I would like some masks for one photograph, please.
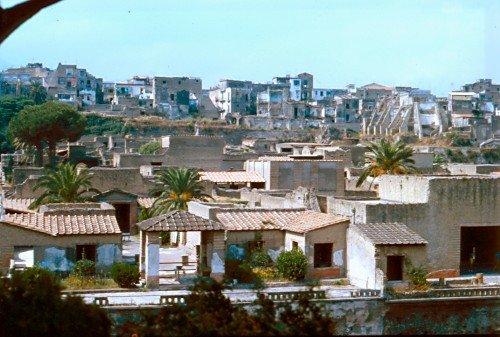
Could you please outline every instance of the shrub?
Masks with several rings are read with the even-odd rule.
[[[88,277],[94,275],[96,270],[96,267],[94,262],[90,260],[84,258],[76,262],[72,269],[72,274],[73,274],[80,277]]]
[[[419,267],[414,267],[410,260],[409,259],[405,259],[405,273],[410,279],[411,287],[416,290],[425,290],[429,288],[429,284],[426,278],[424,277],[428,274],[427,273],[423,268]]]
[[[272,267],[257,267],[252,269],[253,272],[260,280],[265,281],[272,281],[279,280],[279,273]]]
[[[231,282],[236,279],[239,283],[249,284],[253,284],[258,287],[261,285],[261,281],[258,277],[254,272],[249,264],[239,259],[226,259],[225,264],[225,273],[226,281]]]
[[[268,254],[261,250],[256,250],[251,257],[250,264],[253,267],[265,267],[270,266],[273,262],[271,258]]]
[[[496,147],[498,148],[486,149],[482,149],[481,152],[481,156],[486,163],[491,164],[498,163],[500,160],[500,147]]]
[[[298,249],[293,249],[289,251],[282,251],[279,255],[276,261],[276,266],[278,270],[286,279],[293,280],[297,280],[304,279],[306,273],[307,267],[307,259],[302,250]]]
[[[135,265],[131,265],[126,263],[114,263],[110,271],[112,279],[121,287],[124,288],[131,288],[135,287],[135,284],[139,282],[140,277],[140,273]]]
[[[33,267],[27,269],[23,272],[13,272],[12,277],[0,279],[0,336],[63,336],[67,337],[76,336],[110,336],[111,323],[105,311],[97,306],[85,304],[82,297],[67,294],[63,297],[61,293],[61,287],[54,274],[43,268]]]
[[[161,145],[159,141],[153,141],[142,145],[138,150],[139,154],[145,154],[143,155],[150,154],[155,154],[161,147]]]

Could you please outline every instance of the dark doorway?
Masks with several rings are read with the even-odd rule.
[[[77,245],[76,248],[76,261],[78,261],[84,259],[90,260],[95,262],[96,260],[96,245]]]
[[[500,272],[500,226],[484,226],[482,227],[461,227],[461,234],[460,261],[460,270],[461,274],[481,272]]]
[[[403,265],[404,257],[402,256],[387,256],[387,280],[390,281],[398,281],[403,280]]]
[[[322,243],[320,244],[315,244],[314,247],[314,268],[329,267],[333,266],[332,265],[332,260],[333,244],[331,243]]]
[[[124,233],[130,233],[130,204],[113,203],[113,205],[115,209],[116,218],[121,231]]]

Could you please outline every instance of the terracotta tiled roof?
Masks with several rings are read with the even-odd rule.
[[[137,201],[140,207],[145,208],[151,208],[152,205],[156,199],[157,198],[149,197],[139,197],[138,196]]]
[[[285,229],[295,232],[300,233],[305,233],[314,230],[337,224],[348,222],[350,219],[346,217],[316,212],[304,212],[296,217],[295,219],[285,226]]]
[[[405,225],[401,223],[371,223],[369,224],[355,224],[353,226],[359,229],[364,236],[376,245],[418,245],[427,244],[428,242],[419,235],[410,229]]]
[[[188,212],[176,210],[169,213],[145,220],[137,224],[143,231],[159,232],[164,231],[194,231],[217,230],[223,230],[225,229],[221,223],[212,220],[206,219]]]
[[[236,171],[222,171],[210,172],[200,172],[201,180],[210,181],[216,183],[265,183],[265,179],[261,175],[256,172]]]
[[[320,156],[314,155],[307,155],[302,159],[299,157],[302,155],[295,155],[291,154],[290,156],[262,156],[257,159],[257,160],[262,161],[285,162],[289,162],[293,161],[302,162],[340,162],[340,160],[328,159],[313,159],[318,157]],[[257,161],[254,158],[253,161]]]
[[[294,159],[289,157],[288,158],[288,154],[287,156],[262,156],[258,158],[258,160],[271,161],[294,161]]]
[[[42,232],[53,236],[68,235],[86,235],[119,234],[121,233],[115,216],[107,215],[48,215],[40,213],[28,213],[24,214],[6,214],[2,222],[27,229]]]
[[[4,209],[10,210],[18,212],[31,213],[35,213],[35,211],[28,208],[29,206],[35,199],[31,198],[12,198],[14,199],[3,198],[2,201],[2,205]]]
[[[276,210],[254,209],[250,209],[246,210],[227,210],[219,212],[216,215],[217,219],[222,223],[227,230],[281,230],[289,223],[296,219],[299,215],[303,213],[304,209],[282,209]]]

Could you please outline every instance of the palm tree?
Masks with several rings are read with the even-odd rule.
[[[29,89],[28,95],[35,103],[36,105],[41,104],[46,101],[46,98],[47,94],[46,90],[40,82],[31,82]]]
[[[154,196],[159,194],[158,198],[153,202],[151,209],[151,216],[156,216],[167,213],[173,210],[187,210],[187,203],[194,199],[205,201],[212,198],[210,196],[203,193],[204,189],[203,185],[201,183],[201,178],[197,169],[179,168],[180,169],[168,168],[161,172],[156,182],[163,186],[155,188],[150,191],[150,195]]]
[[[412,148],[401,142],[394,143],[390,140],[383,139],[378,143],[371,141],[367,147],[369,151],[365,156],[365,167],[355,186],[357,187],[361,186],[364,181],[370,176],[375,178],[384,174],[406,174],[419,172],[414,166],[415,161],[411,158],[414,152]],[[369,187],[372,188],[373,180]]]
[[[33,189],[35,191],[42,187],[45,191],[30,205],[30,209],[35,209],[44,204],[55,203],[63,203],[84,202],[92,199],[87,193],[100,193],[97,189],[92,188],[91,181],[92,174],[86,169],[77,170],[79,169],[67,162],[66,164],[59,164],[56,171],[48,168],[47,175],[40,177],[37,181]]]

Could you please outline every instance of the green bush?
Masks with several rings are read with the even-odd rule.
[[[95,262],[84,258],[84,259],[80,260],[76,262],[72,269],[72,274],[82,277],[88,277],[94,275],[96,270]]]
[[[265,267],[270,266],[273,262],[271,258],[268,254],[261,250],[256,250],[252,255],[250,261],[250,265],[253,267]]]
[[[253,284],[257,285],[261,283],[257,276],[253,271],[251,267],[248,263],[243,261],[239,259],[226,259],[225,264],[225,275],[226,281],[231,282],[237,279],[238,283],[249,284]]]
[[[307,259],[302,250],[298,249],[293,249],[289,251],[282,251],[279,255],[276,261],[276,266],[278,270],[286,279],[293,280],[299,280],[304,279],[306,273],[307,267]]]
[[[139,154],[147,155],[148,154],[155,154],[161,147],[161,145],[159,141],[153,141],[142,145],[138,150]]]
[[[486,163],[491,164],[498,163],[500,160],[500,147],[495,147],[497,148],[487,149],[482,149],[481,152],[481,156]]]
[[[57,280],[56,275],[46,269],[38,267],[26,268],[23,272],[14,271],[11,278],[0,278],[0,336],[63,336],[67,337],[78,336],[91,336],[95,337],[110,336],[111,324],[105,310],[97,306],[84,303],[83,298],[66,293],[63,298],[61,291],[61,285]]]
[[[415,267],[409,259],[405,258],[404,262],[405,266],[405,273],[408,277],[410,280],[412,287],[419,289],[426,290],[424,289],[428,286],[428,282],[425,276],[427,275],[427,271],[425,270],[421,267]]]
[[[136,266],[125,263],[114,263],[110,271],[112,279],[121,287],[124,288],[131,288],[135,287],[135,284],[139,282],[140,277],[140,273]]]

